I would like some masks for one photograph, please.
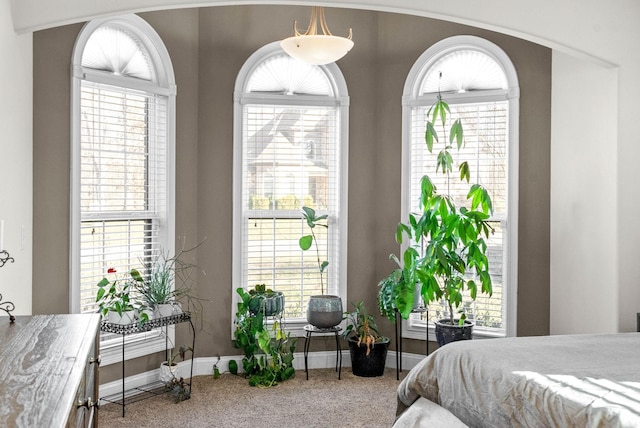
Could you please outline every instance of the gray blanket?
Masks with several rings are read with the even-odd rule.
[[[449,344],[439,349],[413,368],[398,388],[398,411],[413,403],[419,396],[439,404],[472,427],[640,427],[640,333],[621,333],[623,334],[552,336],[463,341]]]

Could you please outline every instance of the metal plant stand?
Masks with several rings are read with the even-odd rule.
[[[308,368],[308,356],[311,337],[313,333],[322,334],[332,333],[335,335],[336,343],[336,372],[338,372],[338,379],[341,380],[342,353],[339,338],[339,332],[343,329],[339,326],[331,327],[332,328],[321,329],[309,324],[304,326],[305,335],[304,352],[304,356],[306,379],[308,380],[309,373]]]
[[[160,381],[128,390],[125,390],[125,337],[131,334],[150,331],[155,328],[165,328],[165,359],[169,359],[169,349],[168,326],[188,322],[192,332],[192,344],[191,348],[195,350],[195,329],[191,319],[190,311],[181,313],[165,317],[152,319],[148,321],[123,325],[110,323],[104,320],[101,323],[100,328],[102,332],[108,332],[122,335],[122,393],[100,398],[103,400],[112,403],[118,404],[122,406],[122,416],[125,416],[126,401],[133,402],[168,392],[166,385]],[[193,370],[193,350],[190,365],[190,371],[189,382],[184,382],[188,387],[189,394],[191,393]]]
[[[0,310],[4,311],[8,314],[10,323],[15,323],[15,316],[11,312],[15,310],[15,306],[12,302],[8,301],[2,302],[2,296],[0,293]],[[9,255],[9,253],[5,250],[0,250],[0,268],[3,267],[9,260],[11,263],[15,263],[15,259]]]
[[[395,313],[395,318],[396,320],[395,325],[396,351],[396,356],[397,380],[399,380],[402,369],[402,322],[399,311],[396,308]],[[427,326],[425,335],[426,351],[426,356],[430,355],[429,354],[428,326]],[[412,313],[426,313],[428,318],[428,310],[426,307],[416,308],[417,309],[412,310]]]

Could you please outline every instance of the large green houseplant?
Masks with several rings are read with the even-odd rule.
[[[470,300],[475,300],[478,292],[492,295],[492,285],[487,254],[487,244],[485,240],[493,230],[487,221],[492,213],[491,199],[486,189],[478,184],[470,184],[465,205],[457,206],[450,193],[450,184],[453,179],[454,159],[452,152],[461,148],[464,143],[463,125],[460,119],[453,120],[447,127],[447,116],[451,111],[439,93],[436,103],[428,110],[425,137],[425,143],[430,153],[436,150],[436,145],[440,145],[434,171],[445,175],[445,187],[441,193],[428,175],[423,175],[420,184],[420,212],[409,214],[407,221],[399,224],[396,231],[396,240],[399,244],[406,243],[401,258],[393,254],[390,256],[399,266],[379,283],[378,304],[382,314],[395,322],[396,312],[404,319],[408,318],[421,295],[425,305],[442,300],[448,307],[448,318],[436,322],[436,336],[440,325],[452,326],[451,339],[438,338],[441,345],[451,340],[470,338],[470,324],[463,310],[456,319],[456,311],[460,309],[466,291]],[[465,160],[457,165],[460,180],[469,183],[471,174],[469,165]],[[453,327],[465,327],[464,336]]]

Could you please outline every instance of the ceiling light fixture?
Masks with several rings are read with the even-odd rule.
[[[351,40],[353,31],[350,28],[348,37],[341,37],[332,35],[326,23],[323,7],[313,6],[309,25],[305,33],[300,33],[297,28],[297,22],[294,22],[294,35],[281,41],[281,46],[285,52],[294,58],[309,64],[316,65],[322,65],[334,62],[345,56],[355,43]],[[318,24],[319,24],[323,34],[318,34]]]

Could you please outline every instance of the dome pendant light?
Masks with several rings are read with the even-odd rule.
[[[294,58],[309,64],[316,65],[322,65],[334,62],[345,56],[355,43],[351,40],[353,31],[350,28],[348,37],[341,37],[332,35],[327,25],[325,20],[323,7],[313,6],[309,25],[305,33],[300,33],[297,28],[297,22],[294,22],[294,35],[281,41],[281,46],[285,52]],[[318,34],[318,24],[319,24],[323,34]]]

